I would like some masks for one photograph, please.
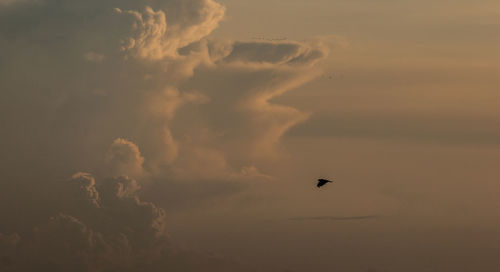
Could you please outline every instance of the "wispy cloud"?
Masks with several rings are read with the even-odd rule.
[[[296,217],[288,218],[288,220],[297,221],[308,221],[312,220],[323,221],[345,221],[362,220],[375,219],[381,217],[377,215],[366,215],[364,216],[325,216],[305,217]]]

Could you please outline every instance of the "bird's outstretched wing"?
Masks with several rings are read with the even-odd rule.
[[[317,187],[319,188],[320,187],[326,184],[327,183],[332,182],[332,181],[325,179],[318,179]]]

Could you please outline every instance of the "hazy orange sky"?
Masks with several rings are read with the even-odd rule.
[[[215,0],[0,0],[0,271],[252,271],[427,272],[458,271],[497,271],[500,248],[499,187],[500,133],[498,78],[500,5],[497,1],[256,0],[252,1]],[[335,180],[319,190],[314,186],[317,177]]]

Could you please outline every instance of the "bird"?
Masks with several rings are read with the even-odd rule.
[[[332,182],[332,181],[325,179],[318,179],[317,187],[319,187],[317,188],[321,187],[330,182]]]

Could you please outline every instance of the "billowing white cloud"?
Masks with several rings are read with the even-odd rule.
[[[216,65],[205,68],[200,68],[197,75],[188,80],[185,86],[192,88],[203,88],[205,93],[210,97],[211,101],[205,108],[208,114],[214,117],[210,125],[224,135],[219,137],[231,145],[227,150],[236,150],[253,158],[272,156],[276,155],[276,148],[281,138],[288,129],[307,119],[309,115],[291,107],[270,102],[273,99],[308,82],[321,73],[313,65],[328,54],[328,49],[321,43],[317,41],[308,44],[285,42],[235,42],[229,46],[223,43],[214,43],[209,45],[211,52],[215,52]],[[235,148],[234,141],[239,141],[239,145]],[[214,82],[214,78],[220,79]]]
[[[6,6],[10,5],[26,3],[36,3],[40,1],[38,0],[0,0],[0,7],[2,6]]]
[[[139,149],[133,142],[120,138],[116,138],[113,142],[107,153],[107,162],[109,163],[113,175],[126,175],[138,178],[142,176],[144,173],[143,165],[144,161],[144,157],[141,156]]]
[[[257,159],[275,154],[280,139],[289,128],[307,119],[308,115],[288,106],[271,103],[272,99],[307,82],[319,74],[313,65],[327,54],[326,48],[316,41],[309,44],[286,41],[280,42],[219,42],[203,40],[216,27],[223,17],[224,7],[211,0],[187,1],[147,1],[143,7],[134,2],[107,2],[102,4],[92,1],[79,8],[73,1],[61,6],[50,0],[36,7],[45,11],[36,16],[49,16],[64,35],[59,42],[51,31],[48,42],[31,36],[47,28],[43,25],[15,25],[19,30],[30,29],[25,39],[16,40],[17,47],[5,32],[3,47],[11,55],[1,70],[5,72],[2,83],[7,91],[3,100],[11,102],[4,109],[14,111],[33,103],[41,110],[38,116],[31,118],[24,115],[6,121],[12,125],[4,129],[16,139],[16,122],[22,122],[40,137],[40,145],[55,151],[53,158],[75,164],[71,168],[100,169],[102,161],[95,158],[106,157],[114,175],[140,176],[145,169],[155,175],[167,176],[184,172],[201,178],[210,171],[210,176],[231,176],[247,165],[259,166]],[[102,149],[117,138],[135,139],[133,144],[141,148],[140,156],[130,155],[130,161],[119,159],[110,152],[104,157]],[[35,50],[35,46],[44,49],[48,57],[28,66],[19,52]],[[218,166],[198,166],[199,171],[187,170],[201,158],[205,158]],[[24,9],[12,9],[3,18],[15,17],[22,18]],[[72,150],[84,154],[75,162],[66,160],[72,154],[65,151]],[[195,136],[204,131],[216,136],[208,141]],[[35,84],[20,84],[19,77],[30,77]],[[18,65],[22,74],[11,75],[13,65]],[[89,23],[87,12],[92,12],[96,23]],[[28,101],[18,93],[29,92]],[[43,92],[46,88],[51,92],[50,100]],[[123,148],[129,147],[131,154],[135,152],[131,146],[122,143]],[[72,21],[61,14],[74,14]],[[239,158],[234,159],[233,151],[239,151]],[[65,44],[61,51],[59,43]],[[56,8],[57,14],[50,14]]]
[[[86,206],[88,204],[95,207],[99,207],[100,205],[99,193],[97,191],[95,185],[95,178],[91,174],[82,172],[78,172],[73,175],[69,185],[67,188],[68,192],[64,192],[61,196],[65,197],[70,194],[72,199],[68,199],[68,203],[75,203]]]
[[[64,1],[46,0],[35,5],[28,2],[0,9],[0,121],[1,147],[0,184],[10,185],[0,193],[0,199],[16,206],[25,206],[26,214],[36,214],[27,225],[23,219],[10,220],[8,229],[0,226],[0,234],[1,267],[17,271],[29,271],[39,266],[46,270],[85,271],[234,271],[234,266],[205,256],[174,249],[167,238],[164,209],[139,198],[140,189],[154,183],[204,183],[217,182],[218,191],[232,194],[244,188],[241,184],[258,180],[272,180],[261,168],[266,159],[277,155],[280,139],[289,128],[307,119],[308,114],[288,106],[275,104],[270,100],[307,82],[319,74],[314,64],[326,56],[327,50],[320,43],[213,41],[206,38],[222,20],[226,8],[212,0],[118,1]],[[54,182],[81,169],[68,181]],[[24,188],[25,196],[12,186],[14,182]],[[5,206],[0,213],[11,217],[12,212]],[[31,194],[38,197],[27,201]]]
[[[116,8],[115,11],[120,14],[124,13],[132,16],[135,20],[132,26],[133,33],[131,37],[123,41],[123,45],[122,50],[130,52],[134,56],[141,58],[156,60],[167,57],[174,58],[179,56],[178,49],[200,40],[212,32],[218,25],[224,15],[224,8],[219,4],[211,0],[200,1],[204,4],[200,10],[194,10],[197,14],[197,23],[186,24],[182,21],[177,24],[171,25],[167,23],[167,17],[165,12],[161,10],[154,11],[149,5],[142,12],[131,10],[126,11]]]
[[[236,263],[208,255],[184,250],[171,244],[165,232],[165,212],[151,203],[141,201],[137,195],[138,185],[136,181],[125,177],[115,178],[96,183],[92,175],[85,173],[77,173],[67,182],[84,186],[60,186],[60,193],[66,195],[60,202],[61,211],[53,215],[46,221],[33,228],[31,232],[21,236],[15,233],[8,235],[0,233],[0,270],[5,271],[141,271],[163,271],[171,269],[175,271],[235,271],[248,271]],[[89,190],[96,194],[88,194]],[[81,201],[85,196],[87,201]]]

